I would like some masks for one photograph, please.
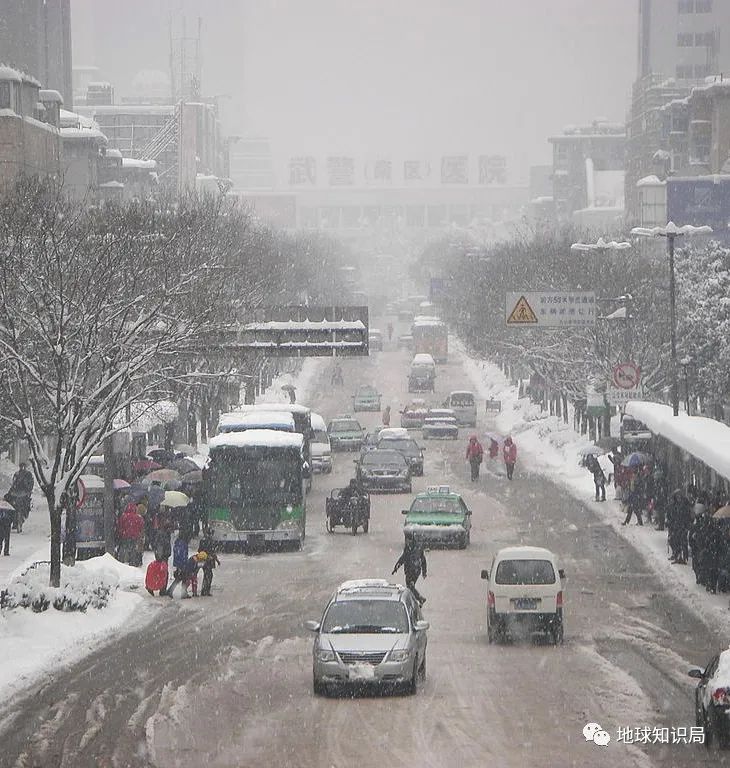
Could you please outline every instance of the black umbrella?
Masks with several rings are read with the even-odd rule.
[[[176,459],[168,464],[168,468],[173,469],[183,475],[200,469],[199,465],[189,458],[184,457]]]

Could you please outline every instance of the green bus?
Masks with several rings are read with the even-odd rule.
[[[267,545],[300,549],[305,536],[306,516],[305,483],[311,473],[304,454],[304,438],[302,434],[264,429],[219,434],[210,440],[208,462],[203,472],[203,491],[211,539],[218,549],[263,549]]]

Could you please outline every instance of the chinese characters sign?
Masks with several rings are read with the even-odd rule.
[[[329,156],[327,159],[327,167],[330,186],[350,186],[354,184],[355,176],[355,162],[352,157],[336,156]]]
[[[316,182],[316,162],[314,157],[308,156],[290,158],[289,167],[290,185],[314,185]]]
[[[441,162],[441,184],[468,184],[468,155],[457,155],[455,156],[443,156]]]
[[[580,327],[594,325],[596,320],[595,301],[595,293],[591,291],[550,291],[548,292],[511,292],[506,294],[505,315],[506,324],[511,327],[553,328]]]

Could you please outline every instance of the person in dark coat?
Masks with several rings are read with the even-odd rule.
[[[708,518],[706,533],[706,545],[702,561],[703,571],[703,582],[708,592],[715,593],[717,590],[717,586],[721,561],[724,559],[725,551],[724,537],[721,524],[713,518]]]
[[[426,602],[426,598],[419,593],[416,587],[416,582],[421,574],[425,580],[427,576],[427,564],[425,554],[422,545],[412,537],[406,537],[403,552],[395,564],[392,573],[394,576],[402,565],[403,567],[406,580],[406,585],[421,606]]]
[[[472,435],[469,439],[469,442],[466,451],[466,458],[470,465],[471,475],[471,481],[474,482],[478,480],[480,468],[483,458],[483,449],[476,436]]]
[[[622,525],[626,525],[630,522],[632,515],[635,515],[639,526],[643,526],[640,483],[636,474],[632,474],[627,487],[625,485],[626,493],[626,499],[625,504],[627,513]]]
[[[711,526],[711,522],[707,514],[702,513],[695,516],[688,535],[688,542],[690,547],[692,562],[692,567],[695,574],[697,584],[703,585],[707,585],[707,569],[706,565],[708,550],[708,536]]]
[[[657,530],[664,531],[666,522],[668,499],[668,488],[666,474],[658,464],[654,469],[652,485],[653,489],[654,511],[654,519],[656,523]]]
[[[203,576],[200,596],[211,596],[211,590],[213,579],[213,572],[216,567],[220,566],[220,561],[216,554],[212,549],[209,542],[201,541],[198,552],[206,554],[206,558],[202,562],[202,570]]]
[[[27,468],[26,463],[20,462],[18,471],[13,476],[11,486],[6,498],[15,508],[16,514],[14,525],[18,532],[22,532],[23,523],[28,519],[30,510],[32,490],[34,486],[34,479],[32,474]]]
[[[677,564],[686,564],[689,556],[688,547],[688,536],[692,521],[690,500],[678,488],[673,494],[669,507],[667,519],[668,541],[672,553],[670,561]]]
[[[10,555],[10,539],[12,526],[15,515],[14,510],[8,507],[0,507],[0,548],[5,548],[3,553],[6,557]]]
[[[503,446],[503,457],[505,464],[507,476],[509,480],[513,479],[514,466],[515,466],[517,458],[517,446],[509,435],[505,440]]]
[[[594,455],[589,455],[586,459],[585,466],[592,473],[595,487],[595,501],[606,501],[606,493],[605,489],[606,477],[604,472],[596,456]]]

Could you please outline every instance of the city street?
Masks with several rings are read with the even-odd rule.
[[[485,459],[478,486],[471,485],[463,453],[470,431],[462,428],[459,441],[420,441],[426,450],[425,477],[414,479],[414,492],[434,484],[448,484],[464,494],[474,515],[469,549],[428,551],[428,578],[418,585],[427,599],[423,614],[430,623],[427,679],[415,696],[315,697],[312,692],[312,636],[302,628],[306,619],[318,619],[333,589],[346,578],[389,577],[403,543],[401,510],[410,505],[410,495],[373,495],[370,534],[324,531],[324,496],[351,478],[355,455],[338,452],[332,475],[316,476],[308,501],[306,542],[302,552],[252,556],[222,555],[211,598],[182,602],[149,598],[155,617],[143,631],[127,634],[13,701],[2,701],[0,766],[22,768],[53,766],[136,768],[202,765],[214,768],[269,765],[318,768],[530,766],[684,766],[725,764],[721,755],[698,744],[628,745],[618,741],[618,727],[694,727],[693,686],[686,669],[705,662],[727,643],[668,593],[635,551],[562,488],[531,472],[529,456],[519,455],[514,481],[507,481],[501,461]],[[488,646],[485,633],[486,587],[479,574],[499,547],[519,543],[546,546],[557,553],[567,574],[565,643],[557,648],[543,641]],[[331,391],[328,365],[322,365],[318,393],[308,405],[327,418],[349,411],[350,395],[358,383],[374,383],[395,415],[409,399],[405,380],[410,355],[386,343],[385,351],[364,359],[344,360],[345,387]],[[435,404],[453,389],[470,389],[458,360],[439,366]],[[587,722],[599,722],[612,738],[605,748],[586,741],[581,731]],[[379,412],[357,415],[367,427],[380,423]],[[490,425],[480,410],[479,434]]]

